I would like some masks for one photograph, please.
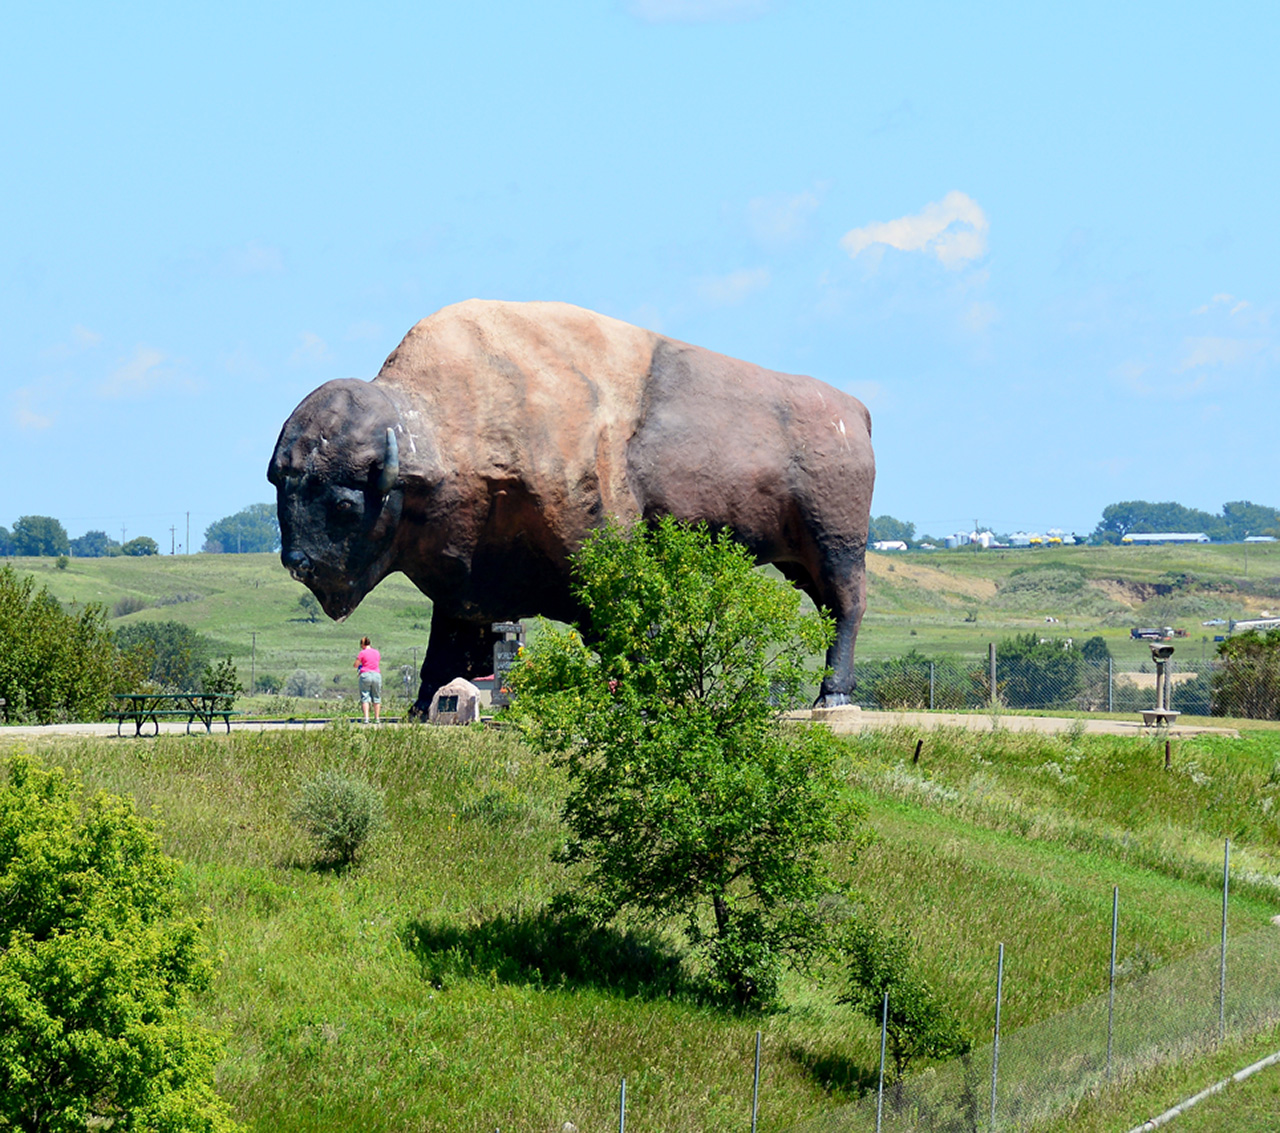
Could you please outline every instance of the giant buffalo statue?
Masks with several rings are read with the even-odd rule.
[[[581,617],[570,593],[570,555],[611,515],[624,522],[666,514],[729,529],[763,562],[771,562],[835,617],[837,628],[819,703],[845,704],[854,685],[854,645],[865,602],[865,549],[874,476],[869,413],[857,399],[813,378],[777,373],[565,304],[471,301],[445,308],[414,326],[372,381],[332,380],[306,397],[283,426],[267,474],[277,489],[283,563],[334,619],[344,620],[379,581],[396,570],[405,573],[434,603],[417,710],[449,679],[492,671],[492,623],[538,614],[569,622]]]

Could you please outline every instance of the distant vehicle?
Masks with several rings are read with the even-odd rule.
[[[1202,626],[1207,627],[1219,626],[1228,624],[1227,619],[1218,618],[1207,620],[1202,622]]]
[[[1131,638],[1135,640],[1156,641],[1170,640],[1175,634],[1173,627],[1160,627],[1138,628],[1134,627],[1131,631]]]

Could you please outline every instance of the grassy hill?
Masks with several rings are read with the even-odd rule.
[[[1216,629],[1200,625],[1205,619],[1255,616],[1265,610],[1280,612],[1280,544],[1128,547],[1077,547],[868,555],[868,610],[858,644],[859,656],[868,660],[900,656],[914,648],[926,654],[985,655],[987,643],[1015,633],[1031,631],[1081,640],[1101,633],[1122,670],[1151,664],[1147,646],[1128,637],[1132,625],[1172,625],[1189,630],[1187,639],[1177,643],[1179,661],[1211,657]],[[368,633],[381,651],[388,679],[406,664],[416,674],[428,637],[431,602],[400,574],[383,581],[345,624],[308,620],[298,602],[307,591],[288,576],[276,555],[202,555],[73,559],[66,570],[57,570],[53,559],[10,559],[17,569],[32,572],[62,603],[100,602],[113,612],[122,601],[143,607],[112,620],[117,626],[142,619],[176,619],[214,639],[220,656],[232,655],[247,686],[252,669],[282,678],[299,668],[321,674],[326,687],[349,691],[355,686],[351,666],[360,636]]]
[[[130,794],[162,821],[166,848],[184,861],[183,886],[226,962],[201,1011],[230,1038],[219,1086],[251,1128],[296,1131],[493,1129],[555,1131],[567,1120],[584,1130],[616,1127],[618,1081],[626,1076],[631,1130],[731,1130],[748,1125],[755,1031],[763,1031],[760,1129],[785,1131],[847,1103],[874,1080],[879,1037],[872,1025],[838,1004],[841,970],[833,965],[787,979],[779,1011],[742,1015],[708,1005],[681,959],[677,936],[614,933],[566,947],[547,933],[538,911],[571,880],[548,856],[563,835],[558,816],[565,786],[560,774],[506,732],[397,726],[374,730],[341,724],[318,730],[145,740],[44,740],[40,757],[79,770],[88,785]],[[1273,731],[1175,741],[1171,772],[1151,741],[1079,735],[931,732],[918,764],[912,760],[916,735],[889,731],[843,741],[847,781],[870,807],[863,849],[836,848],[831,867],[857,890],[861,912],[912,936],[923,971],[979,1041],[990,1035],[997,942],[1006,944],[1004,1028],[1010,1036],[1106,991],[1112,885],[1121,890],[1120,962],[1137,975],[1214,945],[1219,931],[1221,839],[1233,838],[1231,933],[1263,933],[1280,910],[1280,752]],[[364,774],[386,791],[390,826],[353,870],[317,869],[304,839],[289,821],[290,799],[308,777],[328,768]],[[1057,1128],[1125,1129],[1247,1061],[1248,1037],[1212,1062],[1159,1071],[1093,1102]],[[0,763],[12,748],[0,732]]]

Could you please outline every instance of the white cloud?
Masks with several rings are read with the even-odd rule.
[[[55,420],[54,416],[37,412],[32,406],[35,388],[29,386],[13,391],[13,418],[19,429],[38,431],[51,427]]]
[[[108,398],[138,397],[162,389],[177,389],[194,390],[195,382],[181,374],[170,357],[155,348],[139,345],[130,357],[121,363],[98,388],[99,395]]]
[[[232,249],[226,254],[226,263],[228,268],[237,274],[248,275],[263,275],[278,274],[284,271],[283,257],[280,249],[251,241],[243,246]]]
[[[1182,360],[1175,369],[1176,374],[1203,367],[1227,367],[1239,365],[1252,360],[1267,349],[1268,343],[1263,339],[1240,339],[1224,337],[1205,336],[1187,338],[1186,343],[1186,352]]]
[[[632,15],[649,23],[683,23],[738,22],[754,19],[766,14],[773,5],[772,0],[628,0],[627,11]]]
[[[764,268],[744,269],[720,276],[705,277],[697,281],[697,292],[702,299],[716,306],[730,306],[740,303],[753,294],[767,287],[770,281],[770,273]]]
[[[944,267],[954,271],[986,254],[989,223],[981,207],[967,195],[958,191],[950,191],[941,201],[927,204],[919,213],[854,229],[845,234],[839,244],[854,258],[868,250],[883,246],[907,252],[917,251],[936,257]]]
[[[748,226],[754,238],[763,245],[774,247],[791,244],[804,235],[809,219],[822,202],[818,191],[806,190],[796,194],[775,194],[754,198],[748,202],[746,211]],[[819,186],[820,192],[826,186]]]
[[[290,356],[289,365],[299,366],[318,365],[330,359],[330,352],[327,344],[324,339],[309,331],[302,334],[300,343]]]
[[[59,343],[41,352],[43,358],[56,361],[63,361],[73,356],[93,348],[100,344],[102,340],[102,335],[78,324],[72,327],[69,342]]]

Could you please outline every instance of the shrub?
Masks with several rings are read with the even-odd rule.
[[[319,674],[296,668],[285,681],[284,690],[287,696],[313,698],[321,692],[323,687],[323,680]]]
[[[1262,719],[1280,719],[1280,629],[1272,629],[1263,634],[1253,631],[1233,636],[1219,646],[1218,653],[1221,667],[1214,675],[1212,681],[1213,714]]]
[[[0,694],[7,702],[6,714],[12,722],[31,720],[45,724],[64,719],[87,720],[102,719],[114,693],[126,691],[138,678],[138,667],[119,653],[106,626],[105,608],[90,604],[72,614],[65,612],[44,587],[36,593],[33,579],[6,566],[0,569]]]
[[[245,691],[244,686],[240,683],[236,667],[229,655],[223,661],[205,666],[200,679],[200,688],[204,693],[238,696]]]
[[[140,621],[123,627],[116,632],[116,640],[121,649],[134,652],[143,664],[146,678],[163,688],[185,691],[195,689],[213,646],[210,639],[178,621]]]
[[[220,1053],[218,1041],[191,1019],[190,996],[208,986],[213,967],[194,920],[182,913],[175,862],[162,853],[153,827],[134,813],[132,801],[102,793],[85,802],[76,783],[19,756],[0,785],[0,1128],[20,1130],[119,1129],[237,1131],[226,1103],[213,1092],[213,1072]]]
[[[113,605],[111,614],[112,618],[121,618],[149,607],[143,599],[130,595],[126,595],[117,600]]]
[[[382,792],[363,778],[345,776],[336,772],[325,772],[303,785],[295,799],[291,813],[293,820],[304,830],[323,862],[339,865],[350,865],[368,840],[384,823],[384,797]]]

